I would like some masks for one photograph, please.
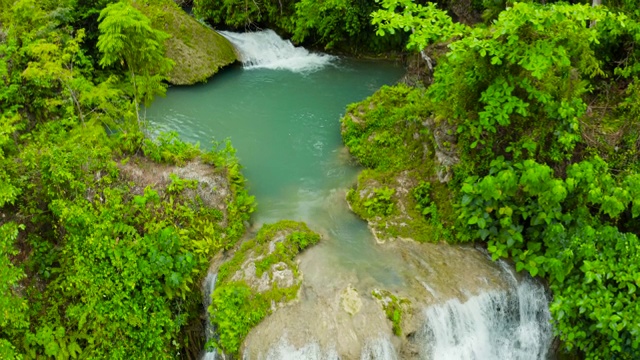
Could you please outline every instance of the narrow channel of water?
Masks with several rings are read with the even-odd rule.
[[[518,284],[497,285],[494,292],[477,294],[490,283],[497,284],[508,271],[496,270],[497,278],[493,276],[491,266],[481,271],[475,267],[466,275],[464,268],[484,259],[472,249],[417,248],[402,253],[377,246],[365,223],[350,211],[344,198],[346,189],[354,183],[359,170],[342,145],[339,120],[347,104],[364,99],[383,85],[395,83],[403,75],[403,68],[391,62],[353,60],[312,53],[279,39],[275,33],[269,31],[255,34],[224,33],[235,44],[246,61],[244,67],[236,66],[221,72],[210,83],[169,89],[167,97],[158,99],[147,111],[147,117],[158,130],[175,130],[186,140],[209,146],[212,138],[220,140],[231,138],[249,183],[250,192],[257,197],[258,209],[252,220],[255,227],[283,219],[301,220],[323,235],[323,241],[312,249],[313,255],[304,254],[301,265],[306,294],[298,306],[278,312],[274,331],[267,323],[264,329],[256,329],[264,341],[266,350],[256,358],[275,359],[315,359],[340,357],[333,344],[341,345],[340,328],[356,338],[361,359],[390,359],[403,358],[398,352],[399,341],[378,328],[365,329],[340,312],[336,294],[350,283],[363,294],[364,308],[379,307],[368,295],[374,287],[402,291],[409,287],[408,282],[423,284],[426,298],[451,294],[440,299],[441,306],[426,308],[424,317],[432,322],[417,333],[419,358],[448,359],[508,359],[514,350],[523,353],[522,359],[543,359],[550,338],[544,291],[536,284],[521,288]],[[283,324],[288,324],[294,334],[312,334],[296,346],[289,344]],[[326,328],[323,335],[316,336],[311,328],[322,323]],[[513,330],[524,333],[517,341],[507,342]],[[490,341],[489,348],[474,352],[485,340]],[[319,298],[335,308],[318,308]],[[465,301],[449,300],[456,292]],[[529,331],[535,332],[530,343],[525,343]],[[387,324],[383,314],[381,321],[368,324]],[[490,328],[490,334],[483,338],[481,334]],[[267,336],[273,336],[274,340],[267,344]],[[533,306],[532,312],[520,311]],[[456,335],[447,342],[452,331]]]

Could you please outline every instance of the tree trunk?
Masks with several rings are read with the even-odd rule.
[[[142,130],[142,125],[139,112],[138,95],[136,80],[134,71],[130,68],[130,72],[132,80],[132,84],[134,89],[134,98],[135,108],[138,126],[139,130]]]
[[[602,0],[592,0],[592,7],[594,7],[602,5]],[[593,19],[590,23],[590,27],[594,27],[596,25],[596,21],[594,20]]]

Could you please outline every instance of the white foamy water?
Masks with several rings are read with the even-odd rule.
[[[382,336],[376,339],[372,339],[368,341],[363,350],[361,356],[360,360],[397,360],[396,350],[393,345],[388,338]]]
[[[294,72],[310,72],[319,70],[332,63],[337,57],[326,54],[311,52],[302,47],[296,47],[288,40],[281,39],[272,29],[256,32],[238,33],[223,31],[218,32],[229,40],[235,47],[244,68],[249,69],[259,69],[288,70]]]
[[[208,309],[211,303],[211,295],[215,289],[215,285],[217,278],[217,273],[209,272],[204,280],[202,285],[203,291],[203,304],[205,308],[205,313],[207,314],[206,319],[205,335],[207,341],[211,340],[215,335],[215,330],[211,324]],[[211,351],[209,352],[205,352],[202,356],[202,360],[215,360],[219,357],[217,351]]]
[[[319,344],[315,343],[311,343],[306,345],[301,348],[297,348],[287,342],[286,338],[277,346],[270,349],[266,357],[266,360],[338,360],[340,359],[337,353],[333,350],[323,351]],[[246,356],[243,360],[249,360]]]
[[[488,291],[472,297],[463,303],[456,299],[452,299],[441,305],[431,307],[425,310],[426,324],[419,337],[430,359],[437,360],[545,360],[552,340],[552,329],[548,307],[548,300],[543,287],[529,279],[525,279],[508,291]]]

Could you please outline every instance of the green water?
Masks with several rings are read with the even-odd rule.
[[[383,85],[395,83],[405,71],[400,66],[385,62],[341,60],[316,72],[304,74],[281,70],[231,68],[217,75],[208,84],[169,88],[166,98],[158,98],[147,111],[147,117],[155,128],[162,130],[175,130],[187,141],[200,142],[202,147],[210,146],[212,137],[219,140],[229,137],[235,147],[249,185],[249,191],[256,197],[258,208],[251,221],[257,225],[284,219],[302,220],[325,237],[320,245],[323,265],[354,273],[359,282],[372,281],[388,285],[400,285],[402,276],[393,271],[395,262],[377,248],[366,224],[350,212],[344,199],[345,191],[356,182],[358,169],[342,145],[339,120],[344,113],[347,104],[364,99]]]

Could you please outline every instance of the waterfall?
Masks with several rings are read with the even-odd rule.
[[[296,348],[290,344],[285,336],[277,346],[270,348],[266,356],[266,360],[338,360],[341,358],[334,349],[323,350],[321,346],[315,342],[309,343],[300,348]],[[362,350],[360,360],[397,360],[396,350],[388,338],[381,334],[380,337],[370,339],[365,345]],[[245,355],[244,360],[251,360]]]
[[[253,69],[260,68],[278,70],[288,70],[294,72],[307,72],[316,71],[332,63],[337,57],[325,54],[309,52],[308,50],[302,47],[295,47],[290,41],[281,39],[273,30],[263,30],[265,31],[242,33],[236,33],[224,31],[218,32],[233,44],[245,69]]]
[[[287,342],[286,337],[278,346],[270,349],[266,357],[266,360],[339,360],[340,358],[334,350],[325,351],[316,343],[307,344],[301,348],[296,348]]]
[[[552,330],[548,308],[548,300],[544,288],[530,279],[525,279],[507,291],[488,291],[472,297],[463,303],[456,299],[450,300],[441,305],[425,309],[426,323],[420,335],[425,351],[433,360],[474,360],[497,359],[524,360],[545,360],[552,340]]]
[[[211,295],[215,289],[215,285],[217,278],[217,273],[209,272],[205,278],[203,282],[203,296],[204,294],[203,302],[205,310],[206,317],[206,321],[205,334],[207,342],[212,339],[215,335],[215,330],[210,322],[210,318],[209,314],[208,309],[211,303]],[[202,356],[202,360],[216,360],[218,357],[218,352],[214,350],[214,351],[205,352]]]
[[[377,339],[373,339],[368,342],[365,346],[362,352],[360,360],[397,360],[396,350],[393,345],[388,338],[382,336]]]

